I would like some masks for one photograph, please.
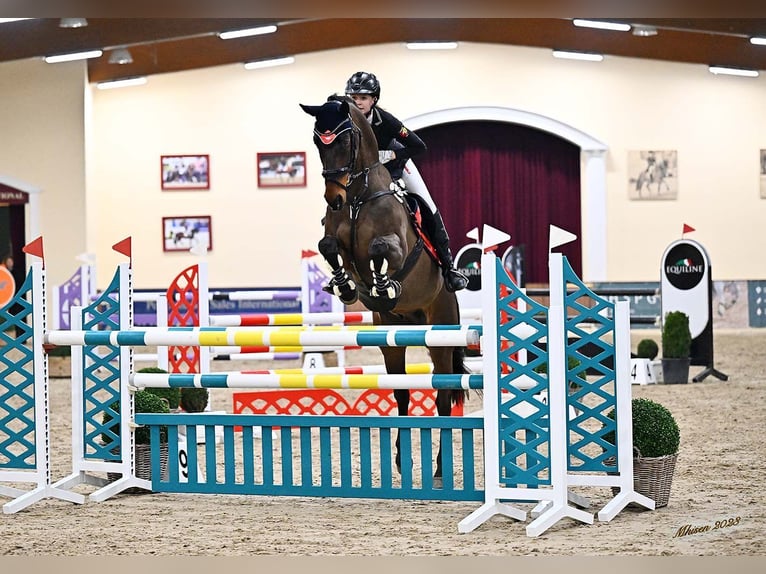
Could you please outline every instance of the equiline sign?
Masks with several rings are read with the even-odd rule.
[[[689,325],[692,337],[691,356],[691,365],[705,365],[706,370],[694,377],[695,382],[704,379],[709,373],[725,380],[726,376],[718,373],[713,367],[712,278],[710,260],[704,248],[694,240],[682,239],[669,244],[662,257],[661,280],[661,315],[663,319],[670,311],[683,311],[689,318]]]
[[[456,268],[468,278],[467,288],[456,293],[461,309],[470,309],[482,307],[481,296],[481,269],[482,247],[477,243],[473,243],[463,246],[454,257]],[[518,286],[525,287],[524,269],[524,246],[511,246],[507,248],[501,259],[504,268]],[[473,321],[468,320],[469,324]]]

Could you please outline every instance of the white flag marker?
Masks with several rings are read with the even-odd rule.
[[[482,248],[483,252],[486,253],[497,247],[501,243],[510,240],[511,236],[507,233],[485,224],[483,227],[482,239],[483,237]]]
[[[549,251],[551,251],[557,247],[571,242],[577,239],[576,235],[554,225],[550,225],[549,238]]]

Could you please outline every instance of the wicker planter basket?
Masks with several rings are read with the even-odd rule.
[[[142,479],[151,480],[151,449],[150,445],[144,444],[134,444],[135,452],[135,467],[136,477]],[[160,448],[160,454],[161,476],[167,479],[168,471],[168,443],[161,443]],[[144,489],[131,487],[123,492],[133,494],[151,492]],[[106,476],[111,483],[122,477],[121,473],[110,473]]]
[[[634,457],[633,461],[634,483],[634,491],[655,500],[655,509],[667,506],[678,453],[657,457]],[[614,495],[618,494],[620,488],[612,487],[612,491]],[[629,506],[638,506],[632,504]]]

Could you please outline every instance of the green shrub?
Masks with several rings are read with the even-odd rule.
[[[146,388],[145,390],[168,401],[168,405],[171,410],[174,410],[179,408],[181,396],[181,389],[176,387],[168,388]],[[167,373],[167,371],[158,367],[147,367],[136,371],[139,373]]]
[[[653,360],[658,356],[659,350],[657,343],[651,339],[643,339],[638,343],[637,350],[637,358],[641,358],[646,359]]]
[[[580,365],[581,361],[574,357],[568,356],[567,360],[568,366],[568,371],[576,371]],[[543,362],[534,368],[534,371],[541,374],[547,374],[547,362]],[[578,377],[585,379],[586,375],[587,369],[584,369],[574,374]]]
[[[680,430],[672,414],[666,407],[649,399],[643,398],[633,398],[632,403],[632,419],[633,447],[639,452],[642,457],[658,457],[678,453],[680,441]],[[609,432],[603,436],[605,441],[614,444],[614,432]],[[611,410],[607,415],[610,419],[615,420],[615,411]]]
[[[689,319],[687,315],[680,311],[673,311],[666,314],[662,328],[662,354],[663,358],[685,358],[690,356],[692,340],[689,325]]]
[[[135,391],[134,398],[135,413],[169,413],[168,403],[160,397],[146,390]],[[135,433],[135,444],[150,444],[150,428],[141,426],[136,428]],[[167,442],[167,427],[163,425],[160,429],[160,434],[161,442]],[[120,412],[120,405],[119,401],[115,401],[109,405],[110,409],[119,414]],[[115,424],[108,429],[119,437],[120,433],[120,429],[119,424]],[[113,418],[108,411],[103,414],[103,423],[106,424]],[[108,435],[102,434],[102,441],[105,445],[109,440]]]
[[[208,403],[209,393],[207,388],[191,387],[181,389],[180,407],[187,413],[204,411]]]
[[[71,357],[71,346],[54,346],[47,351],[48,357]]]

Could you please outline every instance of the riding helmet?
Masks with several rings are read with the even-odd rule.
[[[379,99],[380,95],[380,83],[374,74],[366,72],[357,72],[350,77],[346,85],[346,94],[369,94]]]

